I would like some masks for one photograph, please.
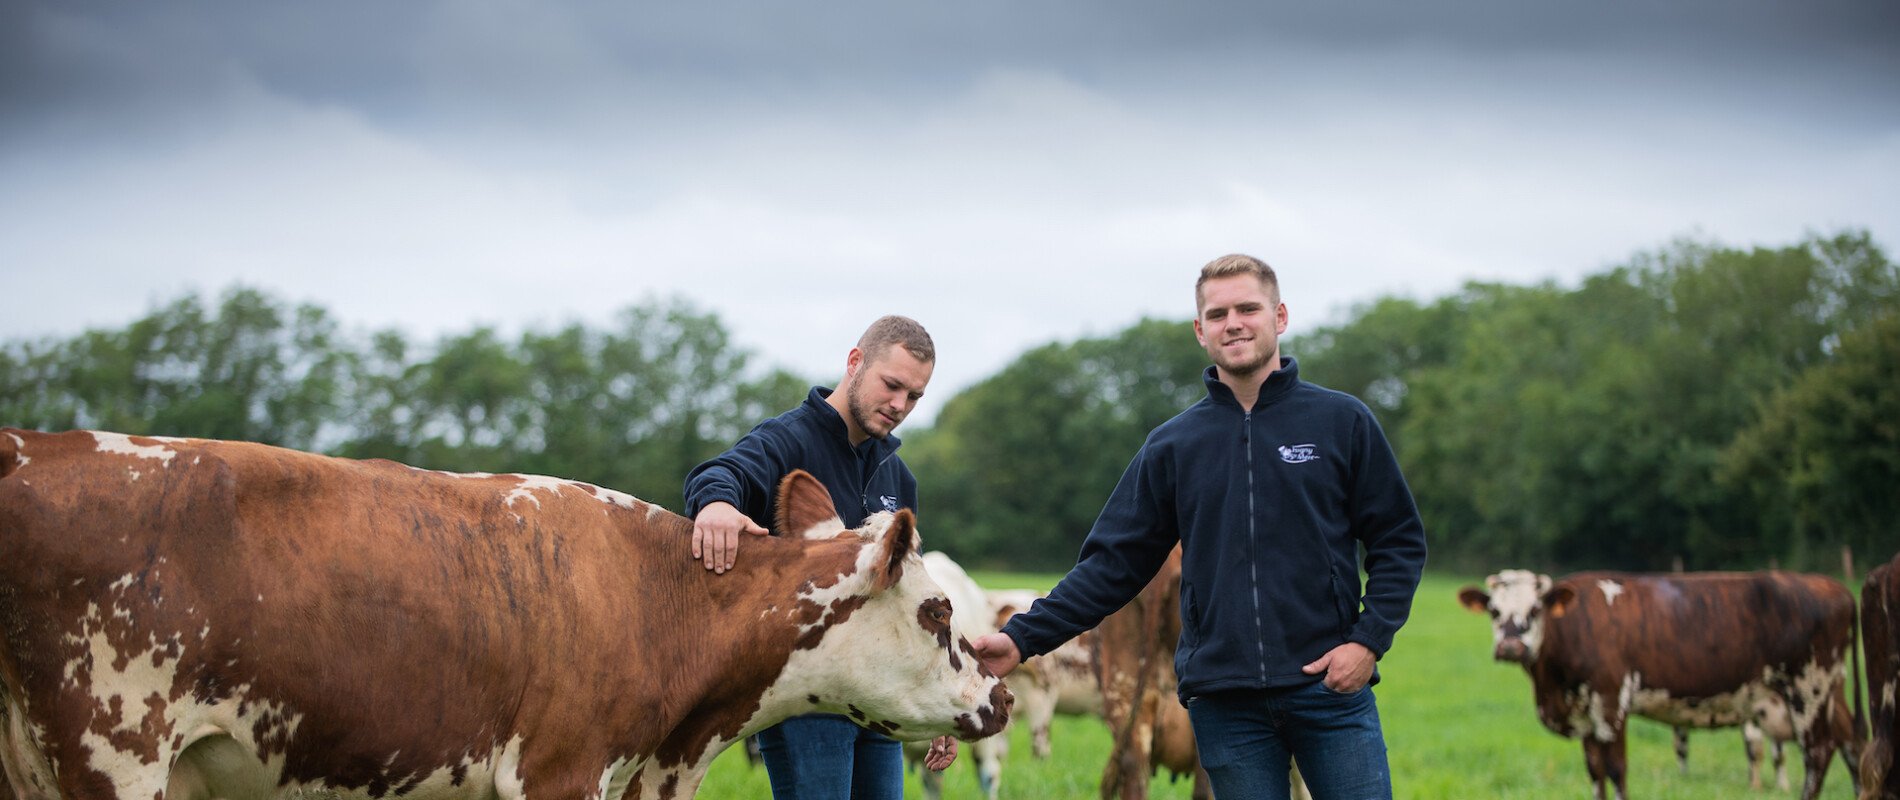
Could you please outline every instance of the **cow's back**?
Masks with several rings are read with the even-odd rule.
[[[82,764],[103,797],[119,762],[170,759],[204,730],[242,738],[265,761],[281,759],[283,781],[316,781],[374,792],[398,789],[389,779],[460,781],[498,759],[525,725],[556,727],[621,716],[615,708],[585,708],[561,696],[603,698],[606,706],[640,700],[601,690],[622,671],[608,658],[638,651],[633,631],[654,630],[640,618],[676,616],[678,609],[628,604],[618,576],[643,566],[633,540],[681,530],[682,521],[630,498],[578,483],[537,477],[436,474],[384,461],[350,461],[246,443],[0,430],[0,611],[7,637],[0,654],[11,723],[44,722],[38,746],[63,771]],[[518,719],[524,704],[546,719]]]
[[[1643,687],[1687,698],[1718,696],[1763,678],[1764,670],[1786,673],[1789,680],[1818,659],[1829,669],[1839,664],[1849,642],[1854,611],[1853,597],[1842,584],[1821,576],[1776,571],[1760,573],[1641,574],[1602,572],[1572,574],[1556,584],[1573,592],[1576,603],[1548,622],[1543,656],[1565,673],[1584,680],[1607,675],[1619,682],[1636,673]]]

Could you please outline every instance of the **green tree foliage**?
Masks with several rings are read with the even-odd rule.
[[[326,313],[314,307],[287,308],[252,289],[227,292],[213,313],[196,297],[185,297],[118,331],[90,331],[68,340],[8,344],[0,352],[0,423],[47,429],[96,428],[126,432],[260,441],[357,457],[384,457],[427,468],[461,471],[530,472],[586,480],[679,509],[682,478],[692,466],[724,448],[762,418],[799,403],[808,384],[778,369],[751,378],[749,353],[735,347],[717,318],[674,300],[627,308],[607,331],[575,325],[508,338],[485,326],[443,337],[429,348],[415,348],[397,331],[378,332],[361,341],[341,335]]]
[[[349,361],[337,348],[336,327],[323,310],[308,305],[288,310],[253,289],[240,288],[227,292],[212,311],[196,296],[180,299],[116,331],[92,330],[69,340],[10,344],[0,351],[0,419],[33,427],[60,429],[80,427],[135,431],[175,431],[210,437],[259,441],[308,448],[315,443],[334,414],[338,387]]]
[[[1566,286],[1474,283],[1435,301],[1377,298],[1335,325],[1300,331],[1283,344],[1308,380],[1363,397],[1388,432],[1425,517],[1436,567],[1476,572],[1506,567],[1664,569],[1679,556],[1690,569],[1783,565],[1830,570],[1839,543],[1881,559],[1896,546],[1895,478],[1900,476],[1900,273],[1865,232],[1848,232],[1775,248],[1736,249],[1685,240]],[[346,337],[320,308],[288,308],[251,289],[234,289],[213,305],[188,296],[118,330],[90,331],[67,340],[0,344],[0,424],[249,439],[440,469],[533,472],[587,480],[677,508],[683,475],[764,418],[799,403],[809,383],[780,370],[758,374],[715,317],[676,300],[635,305],[604,328],[575,325],[508,336],[481,326],[417,346],[396,331]],[[1180,320],[1146,319],[1114,334],[1038,347],[944,403],[933,428],[906,428],[905,458],[919,477],[925,541],[973,567],[1054,570],[1069,566],[1100,507],[1150,430],[1202,397],[1205,360],[1184,311]]]
[[[1758,534],[1770,551],[1809,556],[1814,543],[1844,542],[1866,556],[1866,563],[1884,561],[1900,544],[1900,421],[1900,313],[1892,313],[1843,334],[1829,361],[1805,372],[1764,402],[1753,423],[1736,436],[1718,459],[1719,485],[1741,491],[1758,511]]]
[[[1759,565],[1773,558],[1791,565],[1826,566],[1825,547],[1840,538],[1817,530],[1790,535],[1769,521],[1774,513],[1717,479],[1716,469],[1737,433],[1756,423],[1761,400],[1835,357],[1836,338],[1895,308],[1896,271],[1864,233],[1849,233],[1786,247],[1734,250],[1685,241],[1587,279],[1576,289],[1475,284],[1430,306],[1388,300],[1365,308],[1351,323],[1287,345],[1307,362],[1306,376],[1366,397],[1387,425],[1427,520],[1437,564],[1477,570],[1518,563],[1542,567],[1666,568],[1678,556],[1691,568]]]

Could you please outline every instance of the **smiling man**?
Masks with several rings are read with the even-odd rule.
[[[813,386],[803,405],[763,422],[725,452],[693,469],[685,483],[686,514],[693,519],[691,556],[719,574],[734,566],[741,534],[799,536],[801,531],[770,531],[758,521],[773,522],[780,479],[797,468],[811,473],[826,487],[846,527],[856,526],[875,513],[917,507],[917,483],[896,452],[901,442],[891,434],[921,399],[935,367],[934,344],[925,329],[913,319],[892,315],[875,320],[847,355],[843,379],[836,390]],[[793,718],[758,734],[775,799],[900,800],[902,793],[902,753],[897,741],[858,726],[845,716],[818,714]],[[947,737],[935,741],[925,764],[941,771],[956,757],[955,739]]]
[[[1299,380],[1297,363],[1279,352],[1288,317],[1273,269],[1249,255],[1228,255],[1203,266],[1196,290],[1195,335],[1213,363],[1203,375],[1209,396],[1152,431],[1117,485],[1083,545],[1077,565],[1042,601],[973,645],[990,670],[1003,676],[1023,659],[1047,653],[1129,602],[1153,577],[1177,541],[1182,545],[1181,635],[1174,658],[1179,684],[1216,797],[1228,800],[1289,797],[1289,759],[1295,759],[1315,798],[1390,798],[1393,790],[1372,685],[1378,681],[1376,664],[1407,617],[1427,553],[1423,526],[1392,452],[1370,410],[1354,397]]]

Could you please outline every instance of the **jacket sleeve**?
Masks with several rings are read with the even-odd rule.
[[[768,420],[755,428],[726,451],[694,468],[685,480],[685,516],[692,519],[707,505],[719,501],[730,503],[763,527],[771,528],[774,524],[771,502],[778,482],[796,462],[795,442],[780,430],[773,420]]]
[[[1395,634],[1407,619],[1427,555],[1424,528],[1414,501],[1389,444],[1371,411],[1362,407],[1354,436],[1356,467],[1352,485],[1350,514],[1353,536],[1364,545],[1364,567],[1367,576],[1360,617],[1347,638],[1365,646],[1381,657],[1391,648]]]
[[[1170,477],[1164,460],[1155,457],[1152,441],[1138,453],[1118,483],[1083,544],[1076,565],[1047,596],[1035,602],[1029,612],[1014,616],[1001,630],[1013,640],[1024,659],[1050,652],[1075,636],[1092,628],[1133,599],[1157,573],[1179,538]]]

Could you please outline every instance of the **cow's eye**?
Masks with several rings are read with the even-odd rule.
[[[933,621],[940,624],[947,624],[950,617],[950,611],[948,607],[944,606],[933,606],[930,610],[930,616]]]

